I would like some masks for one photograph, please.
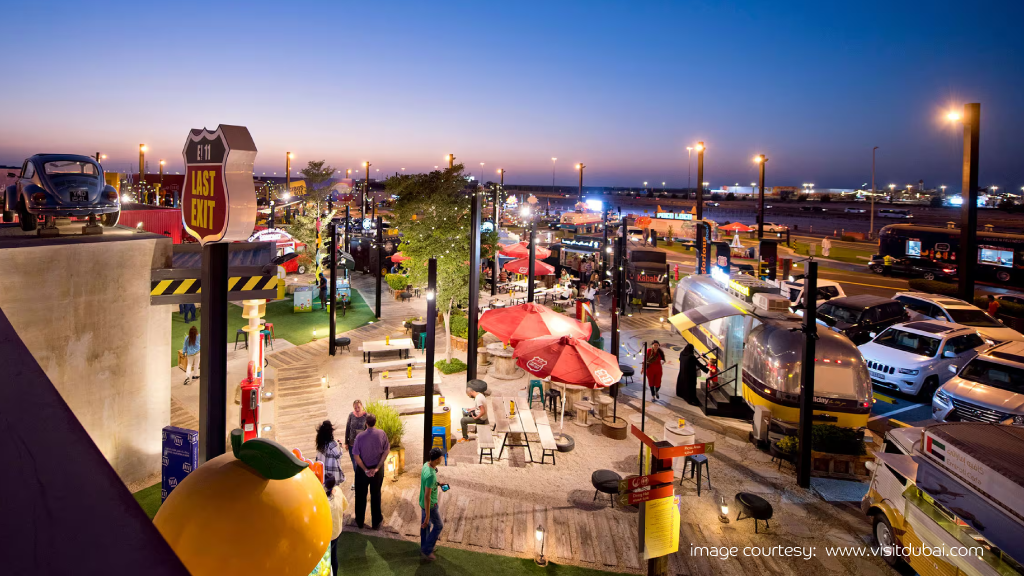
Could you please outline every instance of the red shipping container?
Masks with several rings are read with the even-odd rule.
[[[145,231],[170,237],[175,245],[182,243],[183,229],[180,209],[159,207],[136,204],[125,204],[120,214],[119,225],[127,227],[134,228],[140,223]]]

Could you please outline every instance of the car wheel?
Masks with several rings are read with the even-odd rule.
[[[18,213],[20,226],[23,231],[32,231],[37,229],[37,219],[35,215],[29,213],[25,207],[23,199],[18,205]]]
[[[931,376],[926,378],[919,393],[920,397],[930,402],[936,391],[939,384],[937,376]]]
[[[894,533],[890,523],[884,514],[878,513],[874,516],[873,525],[873,533],[878,544],[881,556],[886,563],[892,567],[899,565],[902,560],[898,553],[898,544],[894,536]]]
[[[102,225],[108,227],[112,227],[116,225],[119,221],[120,211],[112,213],[107,213],[102,215]]]
[[[922,275],[924,279],[930,281],[935,279],[935,274],[932,272],[926,272]]]
[[[1006,282],[1010,280],[1010,275],[1008,272],[1004,271],[999,271],[996,274],[996,278],[1000,281],[1002,282]]]
[[[299,265],[297,268],[297,273],[300,274],[305,274],[306,272],[306,266],[304,265]]]
[[[870,271],[874,273],[879,274],[883,273],[883,267],[879,265],[873,265],[869,266]]]

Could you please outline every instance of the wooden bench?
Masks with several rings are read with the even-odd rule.
[[[552,458],[552,464],[555,465],[555,454],[557,451],[557,444],[553,436],[550,426],[538,424],[537,428],[542,448],[542,457],[541,464],[543,464],[547,455],[550,454]]]
[[[416,357],[397,360],[384,361],[368,363],[363,363],[363,367],[368,369],[370,379],[372,380],[374,368],[383,370],[395,368],[404,368],[411,365],[415,368],[424,368],[426,362],[425,357]]]
[[[493,464],[493,449],[495,446],[495,439],[489,426],[479,426],[477,432],[477,443],[480,450],[480,455],[478,463],[482,464],[482,459],[486,452],[490,459],[490,463]]]
[[[421,390],[426,383],[425,374],[421,376],[415,376],[411,378],[406,377],[403,371],[400,377],[379,378],[378,381],[380,387],[384,388],[385,394],[385,399],[389,399],[391,388],[398,388],[419,387]],[[434,384],[435,393],[437,392],[440,381],[441,381],[440,374],[435,367]]]

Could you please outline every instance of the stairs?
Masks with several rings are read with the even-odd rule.
[[[327,419],[326,400],[321,381],[321,364],[326,360],[328,343],[325,338],[303,345],[267,355],[270,365],[276,368],[277,408],[275,422],[274,439],[288,449],[298,448],[307,459],[315,455],[315,440],[316,426]]]

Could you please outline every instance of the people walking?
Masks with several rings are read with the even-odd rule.
[[[997,313],[1002,304],[992,295],[990,293],[987,297],[987,310],[990,316],[996,318]]]
[[[332,475],[338,484],[344,483],[345,477],[340,465],[341,451],[334,437],[334,427],[330,420],[324,420],[316,429],[316,452],[315,461],[323,464],[324,470],[324,476]]]
[[[322,311],[323,310],[328,308],[328,283],[326,278],[322,272],[319,279],[319,294]]]
[[[438,538],[443,528],[443,523],[438,506],[440,487],[437,477],[437,469],[443,456],[441,448],[433,447],[428,454],[429,460],[423,464],[421,472],[421,488],[419,501],[421,509],[421,528],[420,532],[422,557],[428,561],[432,561],[436,559],[434,552]]]
[[[664,353],[660,348],[660,344],[656,339],[652,344],[648,351],[646,359],[646,377],[654,400],[659,400],[662,375],[662,366],[666,361]]]
[[[194,303],[188,303],[183,305],[184,307],[184,314],[183,314],[185,323],[191,323],[196,321],[196,316],[197,308]]]
[[[353,455],[356,461],[355,496],[355,519],[357,527],[364,528],[365,518],[367,489],[370,493],[371,523],[373,530],[379,529],[383,519],[381,508],[381,489],[384,475],[380,472],[390,450],[390,444],[386,434],[376,427],[376,416],[371,413],[366,416],[366,429],[356,437],[353,447]]]
[[[344,514],[348,509],[349,503],[342,490],[337,486],[337,482],[333,475],[326,474],[324,478],[324,487],[327,494],[331,512],[332,520],[332,536],[330,546],[330,556],[331,560],[332,574],[337,575],[338,571],[337,548],[337,542],[343,529],[343,522]]]
[[[822,241],[822,255],[825,257],[829,257],[832,244],[830,239],[826,236]]]
[[[190,385],[193,374],[197,367],[199,361],[200,343],[200,336],[196,327],[192,326],[189,331],[183,342],[182,350],[186,354],[187,358],[186,377],[184,381],[184,385]]]
[[[366,422],[367,414],[360,399],[353,401],[353,410],[349,415],[346,424],[344,443],[344,447],[350,457],[354,470],[357,468],[353,454],[353,448],[354,442],[358,434],[366,429]]]

